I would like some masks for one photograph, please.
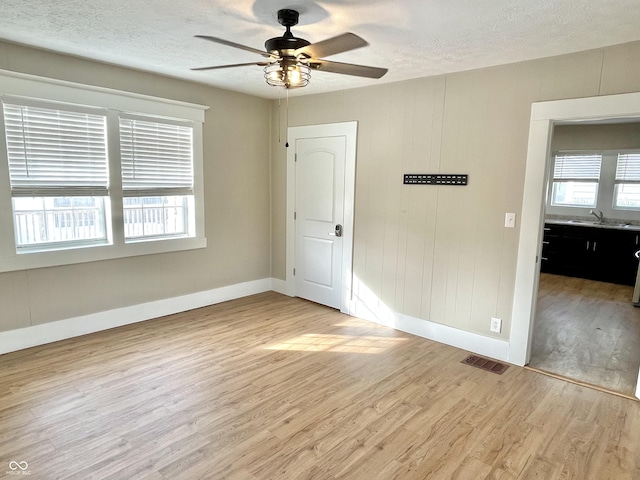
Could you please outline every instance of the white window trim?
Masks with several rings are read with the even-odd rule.
[[[140,114],[168,119],[187,120],[193,122],[194,187],[195,207],[195,236],[188,237],[152,240],[141,242],[125,243],[122,221],[122,205],[112,201],[111,208],[114,219],[113,244],[20,254],[16,253],[11,202],[11,195],[5,139],[4,125],[0,124],[0,205],[4,206],[0,211],[0,272],[55,266],[202,248],[207,247],[204,220],[203,147],[202,127],[208,107],[200,105],[109,89],[0,70],[0,94],[45,101],[105,108],[126,114]],[[121,189],[120,169],[110,166],[110,188]],[[110,150],[119,147],[119,139],[111,136],[108,141]],[[112,198],[121,199],[121,191]]]
[[[566,209],[574,212],[578,209],[591,209],[596,208],[598,201],[598,197],[600,193],[600,186],[602,174],[602,170],[601,170],[599,179],[579,179],[575,180],[567,179],[556,179],[554,174],[557,158],[559,156],[584,155],[600,155],[601,159],[601,169],[604,158],[603,158],[602,151],[582,151],[560,150],[552,153],[550,164],[549,183],[547,197],[547,207],[554,209]],[[553,191],[554,183],[570,182],[571,181],[579,181],[587,183],[592,183],[596,185],[596,205],[594,206],[571,204],[553,204]]]
[[[636,149],[623,149],[615,151],[616,157],[616,169],[614,169],[614,188],[612,200],[612,210],[616,211],[631,212],[640,212],[640,207],[628,207],[620,206],[616,205],[616,201],[617,197],[616,194],[618,185],[631,184],[636,184],[640,183],[640,182],[636,181],[623,182],[623,181],[618,182],[616,179],[617,162],[617,158],[618,154],[639,154],[640,150]]]
[[[589,211],[594,210],[602,211],[605,218],[621,220],[640,221],[640,209],[628,209],[614,206],[614,194],[616,161],[618,153],[636,153],[639,149],[595,149],[591,150],[561,150],[551,152],[551,161],[548,162],[549,166],[545,210],[546,214],[559,215],[571,217],[580,217],[591,218]],[[593,153],[602,155],[602,161],[600,178],[598,188],[596,207],[564,206],[551,205],[554,157],[557,153],[566,154],[589,154]]]

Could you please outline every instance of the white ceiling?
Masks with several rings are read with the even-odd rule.
[[[371,46],[327,58],[338,61],[389,68],[389,73],[379,81],[323,72],[312,72],[311,84],[303,89],[291,90],[292,95],[310,94],[447,73],[550,56],[640,40],[640,6],[637,0],[336,0],[104,0],[1,0],[0,39],[149,71],[269,98],[282,96],[282,89],[265,85],[260,66],[252,66],[213,71],[191,72],[192,67],[261,61],[262,57],[252,53],[194,38],[196,34],[215,36],[260,49],[268,38],[282,35],[284,29],[277,22],[276,13],[279,8],[292,8],[300,12],[300,24],[292,29],[295,35],[315,42],[346,32],[352,32],[366,39]]]

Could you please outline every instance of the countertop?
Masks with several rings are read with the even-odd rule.
[[[596,221],[578,220],[550,220],[545,220],[545,224],[560,225],[571,226],[586,227],[621,230],[640,231],[640,225],[633,225],[621,223],[600,223]]]

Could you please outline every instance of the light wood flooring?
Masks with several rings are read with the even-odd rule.
[[[640,403],[564,382],[513,365],[501,376],[460,363],[468,352],[342,315],[337,311],[274,293],[266,293],[189,312],[0,356],[0,478],[28,478],[11,475],[9,462],[28,462],[29,479],[148,479],[152,480],[211,479],[272,480],[385,479],[640,479]]]
[[[632,396],[635,392],[640,364],[640,309],[633,306],[632,301],[633,287],[549,274],[541,274],[531,360],[529,365],[535,368]]]

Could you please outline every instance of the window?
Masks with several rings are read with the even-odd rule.
[[[640,153],[619,153],[617,157],[614,194],[614,208],[634,210],[640,210]]]
[[[47,108],[22,104],[3,103],[17,248],[22,249],[37,247],[50,249],[76,247],[91,243],[104,243],[108,241],[104,206],[109,202],[106,112],[87,112],[67,106],[57,109]],[[119,113],[119,134],[120,152],[114,158],[119,158],[123,193],[123,217],[125,242],[193,235],[194,230],[193,219],[193,127],[188,123]]]
[[[14,217],[14,226],[17,250],[21,250],[75,246],[89,243],[106,242],[105,203],[108,196],[108,175],[106,145],[106,113],[96,110],[46,108],[37,104],[25,102],[18,104],[5,102],[3,106],[10,183]]]
[[[602,158],[600,154],[559,154],[555,155],[551,197],[551,205],[589,208],[593,208],[597,205],[598,188]]]
[[[189,126],[133,117],[120,117],[120,135],[124,216],[125,240],[130,241],[137,239],[189,235],[190,213],[193,207],[192,128]]]
[[[104,212],[105,206],[103,197],[18,197],[13,199],[14,220],[17,249],[24,249],[49,245],[70,246],[96,242],[104,243],[106,239],[105,218]]]
[[[203,129],[205,106],[3,71],[0,75],[0,134],[5,139],[0,142],[0,202],[7,207],[0,210],[0,272],[45,267],[202,248],[207,244],[204,236]]]

